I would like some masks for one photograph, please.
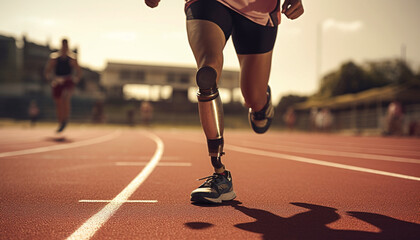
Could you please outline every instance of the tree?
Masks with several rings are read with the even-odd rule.
[[[323,97],[327,98],[349,93],[354,93],[368,89],[369,87],[367,79],[367,75],[361,67],[350,61],[342,65],[339,70],[330,73],[323,77],[319,92],[316,95],[319,97]]]
[[[391,84],[420,84],[420,73],[416,75],[414,73],[406,62],[399,59],[395,59],[393,60],[388,60],[365,63],[363,66],[359,66],[351,61],[342,64],[339,69],[328,74],[322,78],[320,89],[314,96],[316,98],[327,98],[352,93],[356,93],[373,88],[385,86]]]
[[[351,93],[356,93],[365,90],[369,88],[368,80],[366,75],[363,69],[354,63],[352,62],[347,62],[341,66],[339,71],[338,76],[336,87],[332,91],[332,96],[336,96]]]
[[[415,76],[409,65],[406,62],[399,59],[393,60],[387,60],[376,62],[371,62],[367,63],[365,69],[369,76],[372,83],[372,87],[379,87],[384,86],[390,84],[404,84],[410,82]]]

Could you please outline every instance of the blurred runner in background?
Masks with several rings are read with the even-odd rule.
[[[57,52],[52,53],[45,69],[45,77],[52,87],[52,93],[56,107],[56,114],[59,125],[56,132],[59,133],[65,129],[69,119],[71,107],[71,97],[75,86],[80,80],[82,73],[80,66],[78,64],[75,54],[69,50],[67,39],[63,39],[61,49]]]

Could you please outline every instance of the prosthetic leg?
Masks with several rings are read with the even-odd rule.
[[[224,169],[224,166],[221,162],[221,156],[224,155],[223,148],[224,143],[223,138],[224,123],[223,122],[223,108],[216,83],[217,77],[217,72],[212,67],[206,66],[199,69],[196,76],[196,79],[199,90],[197,94],[200,120],[207,139],[208,149],[212,164],[216,171],[217,170]]]

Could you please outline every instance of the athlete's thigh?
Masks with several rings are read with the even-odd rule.
[[[232,30],[232,38],[235,48],[237,55],[261,54],[269,52],[273,50],[275,44],[277,33],[277,26],[272,27],[260,25],[235,12],[232,11],[232,21],[233,25]]]
[[[217,25],[212,22],[205,20],[201,20],[187,20],[187,28],[188,40],[193,53],[198,65],[201,65],[201,62],[206,60],[208,61],[213,58],[218,58],[222,57],[224,47],[226,42],[223,33]]]
[[[244,96],[246,100],[248,99],[253,101],[253,98],[258,98],[266,93],[271,69],[272,55],[272,51],[266,53],[254,54],[238,54],[238,58],[240,63],[241,69],[240,73],[241,89]]]
[[[205,20],[213,23],[217,25],[223,33],[225,37],[225,43],[230,36],[232,32],[232,18],[230,9],[215,0],[199,0],[189,5],[185,11],[187,22],[191,20]]]
[[[199,0],[190,5],[186,10],[188,40],[199,67],[206,65],[215,65],[216,70],[220,73],[223,62],[223,50],[227,40],[230,36],[232,27],[230,14],[226,7],[214,0]]]

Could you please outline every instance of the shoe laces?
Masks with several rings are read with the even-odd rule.
[[[214,173],[214,174],[209,176],[198,179],[197,179],[198,181],[205,180],[207,180],[201,185],[204,186],[212,186],[210,185],[215,184],[215,180],[220,177],[220,174]]]
[[[269,106],[269,102],[267,102],[267,103],[260,111],[256,112],[252,112],[253,116],[254,116],[254,120],[263,120],[267,118],[266,114],[267,112],[267,110]]]
[[[267,110],[270,104],[270,95],[268,95],[267,98],[267,102],[261,110],[257,112],[252,112],[253,116],[254,116],[254,120],[263,120],[267,118],[266,116]]]
[[[254,119],[257,120],[264,120],[266,117],[265,109],[262,110],[257,112],[253,112]]]

